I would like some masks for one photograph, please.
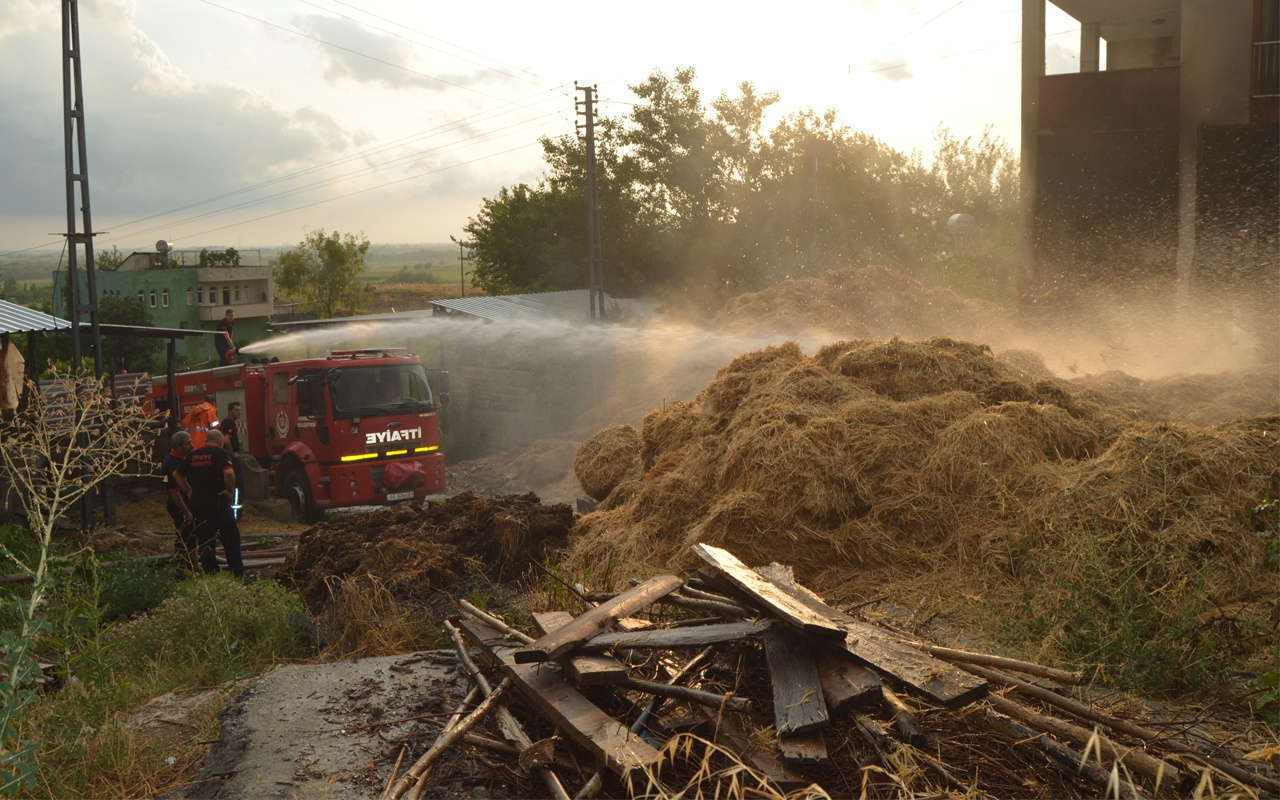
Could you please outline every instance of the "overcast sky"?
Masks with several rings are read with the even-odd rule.
[[[835,109],[841,122],[901,150],[932,155],[934,130],[942,123],[958,137],[978,137],[987,125],[1017,150],[1021,0],[799,0],[788,2],[650,0],[646,3],[371,0],[80,0],[79,16],[90,199],[96,248],[149,249],[162,237],[180,248],[294,245],[310,230],[363,231],[376,244],[448,241],[501,186],[533,181],[544,171],[537,138],[574,132],[574,82],[598,85],[601,115],[624,115],[636,97],[627,89],[654,71],[694,66],[706,103],[746,81],[781,96],[777,111]],[[67,229],[61,3],[46,0],[0,0],[0,256],[34,248],[58,248]],[[1048,70],[1077,70],[1078,27],[1050,6]]]

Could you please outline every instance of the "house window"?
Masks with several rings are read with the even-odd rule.
[[[152,289],[149,293],[149,304],[151,308],[157,308],[157,294],[156,290]]]
[[[145,303],[145,296],[142,290],[138,291],[136,296],[140,303]]]
[[[193,306],[193,291],[189,286],[186,290],[186,306]]]
[[[235,286],[234,289],[234,300],[239,303],[240,300],[240,286]]]
[[[161,308],[168,308],[170,303],[170,297],[168,289],[163,289],[161,295]]]
[[[230,287],[224,286],[222,290],[223,296],[223,304],[229,306],[232,304],[231,293]]]

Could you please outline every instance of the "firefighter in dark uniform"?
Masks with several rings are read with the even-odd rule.
[[[235,495],[235,475],[230,454],[224,447],[223,436],[219,430],[209,431],[205,446],[191,452],[174,471],[174,479],[188,495],[187,502],[195,518],[195,539],[201,564],[206,573],[217,573],[219,569],[214,550],[216,540],[223,546],[228,566],[236,577],[244,577],[244,567],[241,555],[241,536],[232,506]]]
[[[194,536],[194,517],[186,501],[185,494],[176,481],[173,474],[193,448],[191,435],[184,431],[176,431],[171,438],[171,450],[164,460],[162,467],[167,493],[166,509],[171,517],[177,537],[175,550],[187,568],[194,572],[199,571],[198,550]]]

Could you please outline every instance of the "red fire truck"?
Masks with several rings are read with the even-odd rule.
[[[442,493],[445,488],[445,460],[440,448],[438,411],[447,397],[447,373],[432,371],[442,394],[434,394],[419,357],[394,349],[334,350],[326,357],[222,367],[176,374],[177,420],[210,395],[224,417],[230,402],[242,403],[242,448],[268,473],[268,489],[289,500],[300,520],[315,521],[328,509],[411,500]],[[153,409],[171,409],[168,377],[161,376],[153,380],[151,401]]]

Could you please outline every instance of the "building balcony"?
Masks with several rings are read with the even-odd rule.
[[[1177,129],[1179,125],[1180,67],[1151,68],[1054,75],[1041,77],[1038,116],[1038,133],[1111,132],[1163,129]]]

